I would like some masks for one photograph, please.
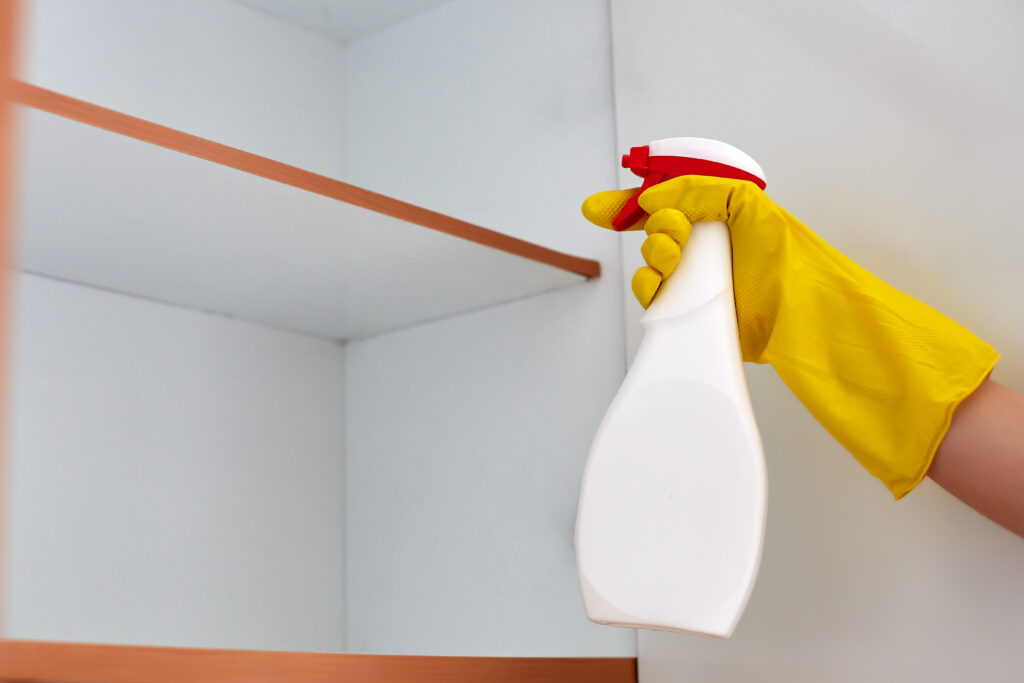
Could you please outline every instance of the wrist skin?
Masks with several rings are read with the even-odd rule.
[[[1019,536],[1024,537],[1024,396],[987,378],[957,409],[950,427],[940,445],[927,475],[953,495],[980,513]]]

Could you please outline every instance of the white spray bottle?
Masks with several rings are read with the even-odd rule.
[[[601,624],[702,634],[722,638],[730,637],[749,599],[759,567],[765,522],[766,480],[764,456],[743,373],[733,293],[730,236],[725,222],[696,223],[675,272],[664,282],[642,320],[645,338],[593,441],[583,477],[576,528],[576,548],[579,578],[588,618]],[[764,187],[764,174],[758,164],[743,152],[725,143],[699,138],[669,138],[631,151],[622,164],[645,179],[642,189],[679,175],[705,175],[745,179]],[[628,227],[644,214],[633,197],[616,220],[617,229]]]

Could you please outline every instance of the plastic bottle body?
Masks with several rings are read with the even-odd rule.
[[[729,637],[752,591],[760,560],[765,521],[766,479],[763,450],[747,392],[739,345],[733,295],[729,233],[725,223],[696,223],[676,271],[664,284],[643,319],[644,339],[624,381],[595,436],[584,475],[576,531],[578,569],[588,617],[600,623]]]

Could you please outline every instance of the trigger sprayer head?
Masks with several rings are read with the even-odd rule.
[[[653,141],[649,145],[632,148],[622,159],[622,167],[630,169],[634,174],[644,179],[643,184],[629,200],[612,223],[615,231],[623,231],[635,224],[645,213],[638,203],[639,195],[650,187],[666,180],[684,175],[700,175],[751,181],[764,190],[766,183],[763,170],[751,157],[737,148],[720,141],[693,137],[677,137]]]

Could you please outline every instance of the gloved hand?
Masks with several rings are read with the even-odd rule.
[[[684,176],[655,185],[642,194],[638,203],[650,215],[631,229],[645,228],[649,235],[641,250],[648,265],[635,272],[632,289],[645,309],[677,263],[693,222],[722,220],[730,226],[735,297],[741,349],[744,361],[770,363],[808,410],[849,451],[899,499],[921,482],[952,420],[954,408],[987,378],[999,356],[994,349],[957,323],[881,281],[823,241],[751,182],[698,176]],[[585,200],[582,211],[590,221],[606,229],[634,190],[600,192]]]

